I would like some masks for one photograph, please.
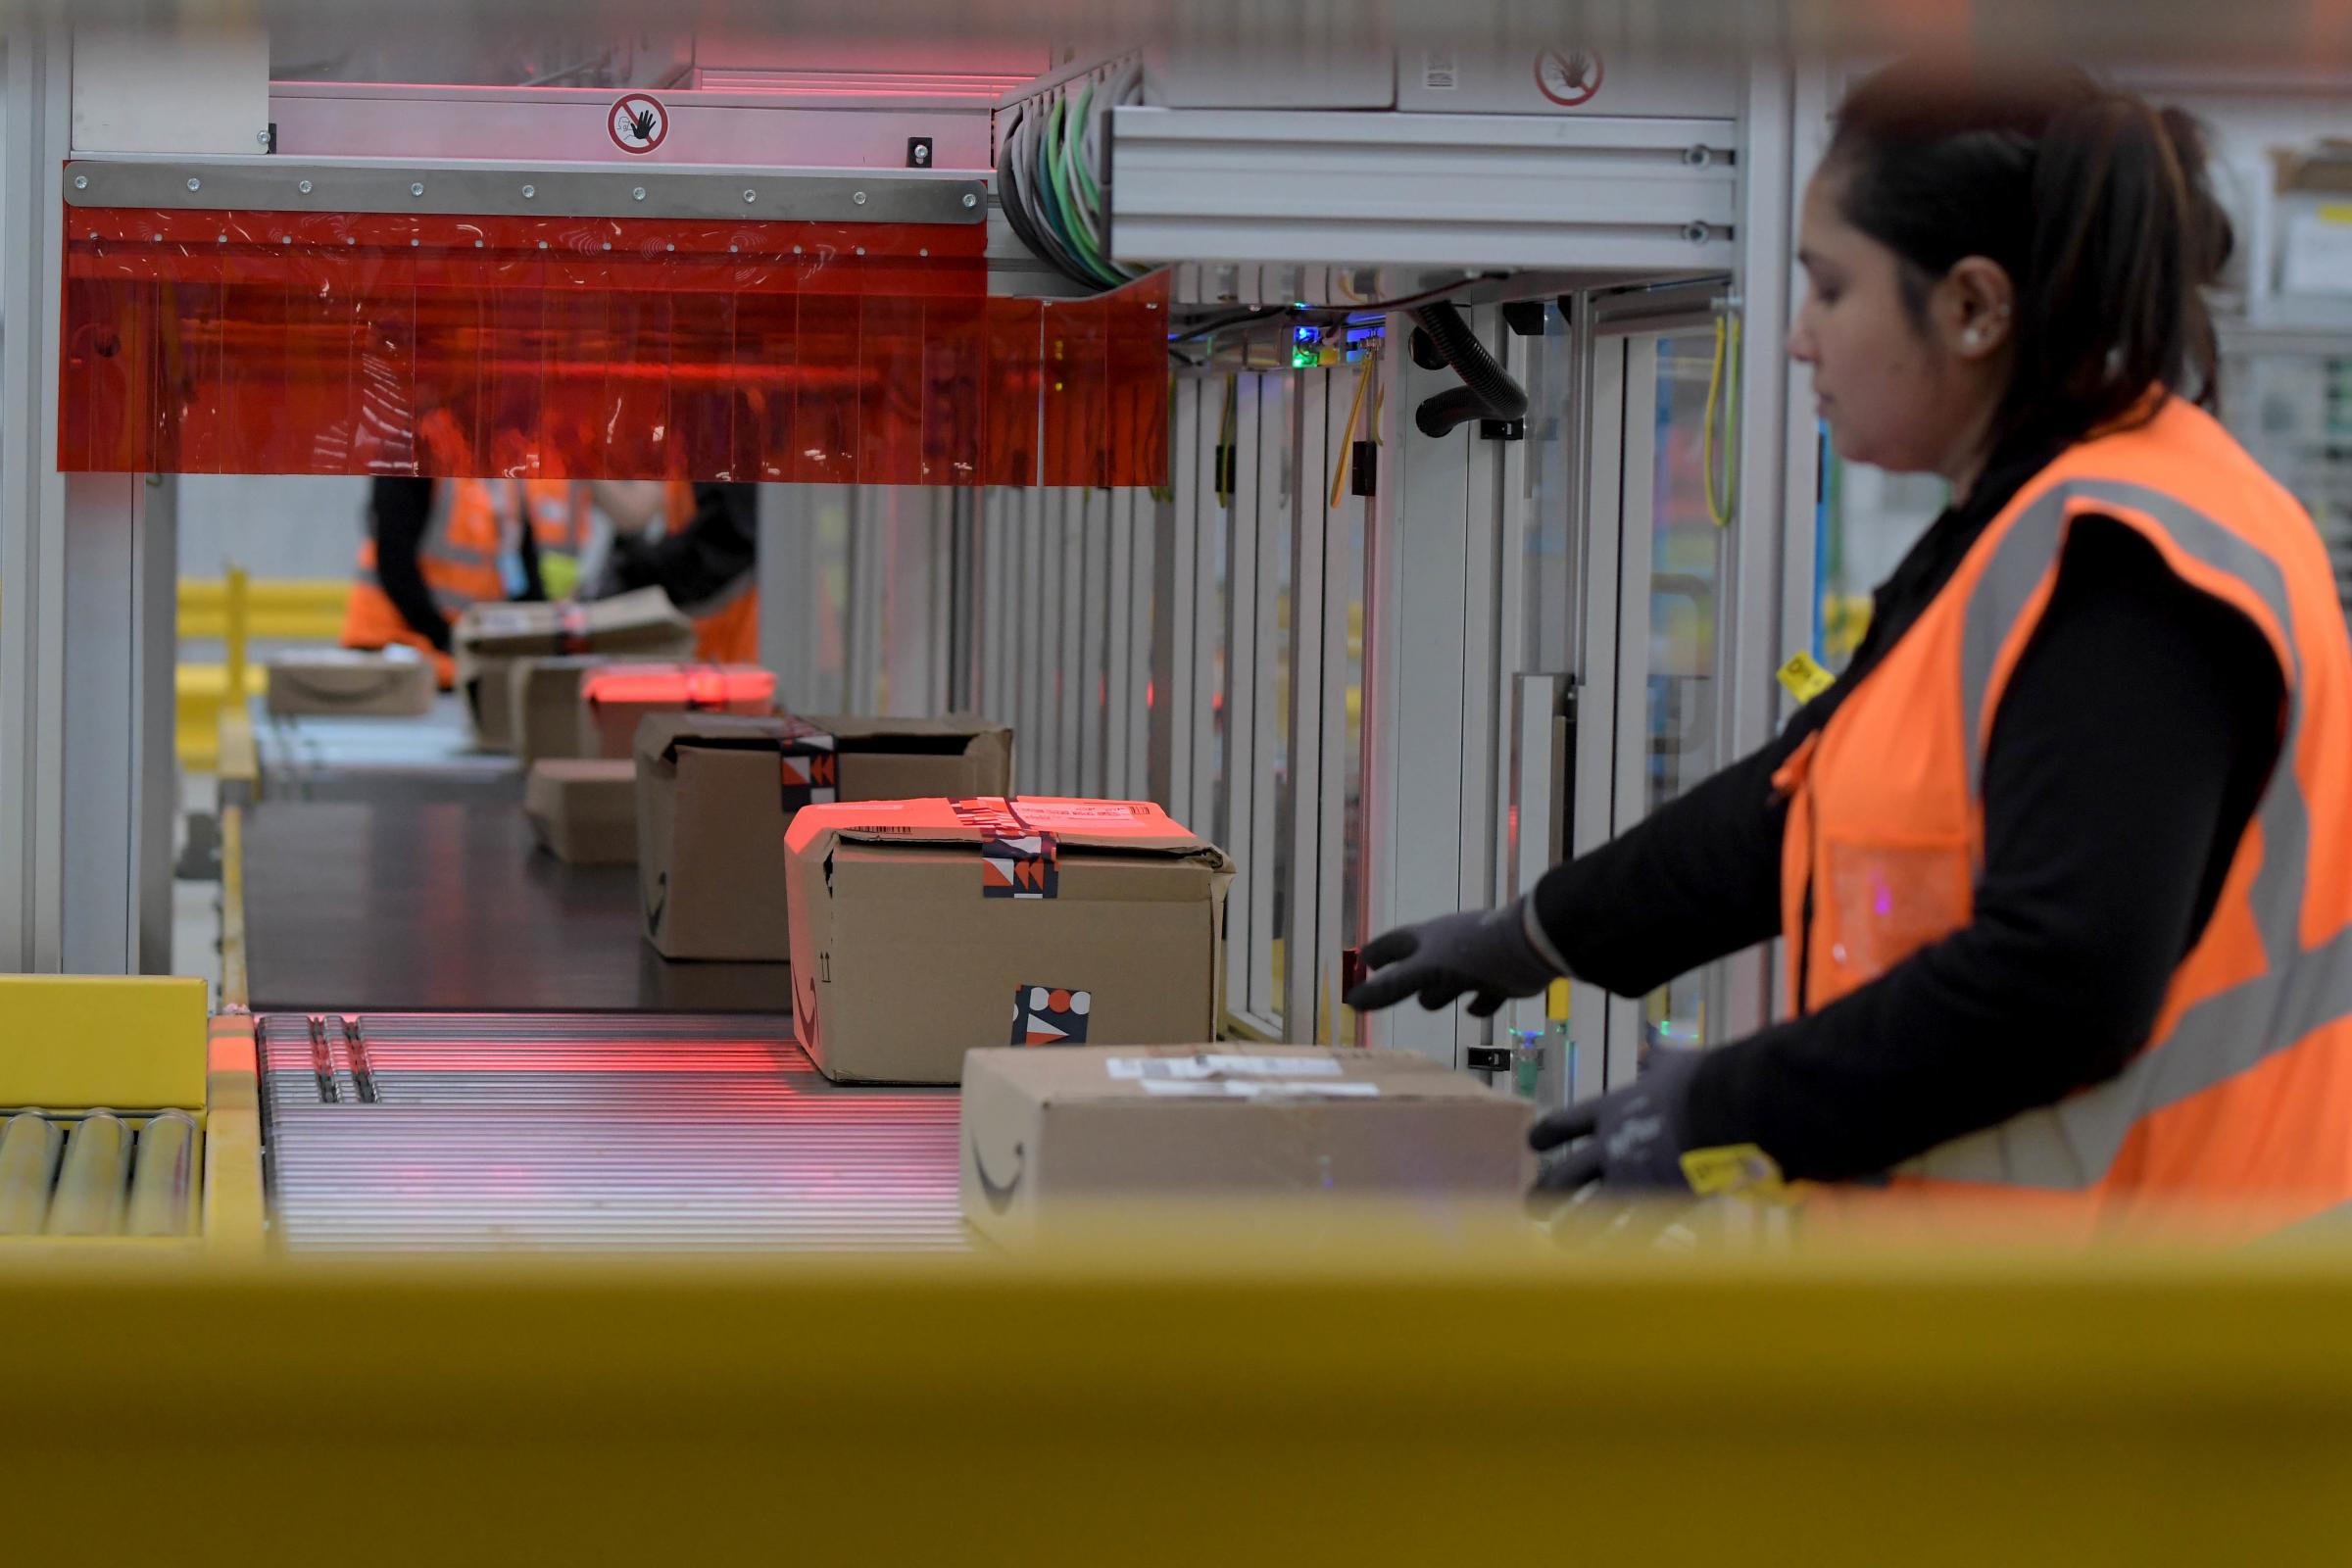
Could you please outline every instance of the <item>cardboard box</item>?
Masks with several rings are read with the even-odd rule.
[[[524,807],[541,843],[561,859],[573,864],[628,864],[637,858],[636,770],[632,762],[604,760],[558,759],[539,761],[528,770]]]
[[[272,715],[348,715],[418,716],[431,712],[437,693],[433,668],[414,650],[399,646],[379,651],[318,650],[281,655],[268,661],[266,710]]]
[[[966,1050],[1025,1043],[1160,1044],[1212,1037],[1219,1020],[1223,906],[1233,868],[1225,856],[1149,803],[1000,798],[812,805],[798,812],[787,835],[790,931],[796,1017],[802,1044],[828,1077],[844,1081],[956,1083]]]
[[[638,724],[633,767],[638,783],[638,863],[645,937],[665,958],[783,961],[790,957],[783,846],[788,815],[783,779],[786,755],[803,726],[793,719],[661,712]]]
[[[1012,733],[1004,726],[973,718],[908,719],[838,716],[815,720],[674,712],[653,714],[638,722],[635,743],[641,805],[640,875],[647,939],[671,958],[755,958],[780,961],[789,957],[789,920],[783,878],[783,831],[804,803],[1004,792],[1009,781]]]
[[[594,654],[672,661],[692,656],[694,627],[658,587],[587,604],[511,603],[475,605],[463,612],[452,632],[458,684],[476,742],[485,750],[508,751],[514,744],[511,662],[524,658]]]
[[[936,798],[958,799],[1006,795],[1012,788],[1012,731],[1007,726],[970,714],[929,718],[897,718],[855,715],[809,715],[807,722],[834,738],[840,801],[877,801]]]
[[[1290,1210],[1370,1200],[1408,1200],[1423,1210],[1435,1199],[1448,1217],[1515,1213],[1535,1173],[1526,1139],[1534,1105],[1409,1053],[1342,1048],[1200,1046],[1131,1049],[979,1050],[966,1059],[961,1105],[961,1196],[966,1221],[994,1239],[1016,1244],[1052,1230],[1133,1222],[1158,1204],[1179,1220],[1188,1201],[1258,1200]]]
[[[750,717],[769,716],[775,712],[775,675],[754,664],[619,663],[590,672],[580,680],[578,722],[588,755],[621,759],[632,758],[640,720],[656,714],[694,713]]]
[[[582,723],[580,686],[584,676],[614,662],[605,655],[521,658],[511,662],[507,670],[510,687],[507,712],[511,715],[514,754],[526,769],[542,760],[585,758],[595,755]]]

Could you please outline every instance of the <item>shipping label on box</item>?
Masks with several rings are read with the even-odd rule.
[[[1153,1044],[1210,1036],[1219,1021],[1223,907],[1233,869],[1226,856],[1148,803],[991,798],[843,804],[801,810],[787,834],[796,1019],[804,1046],[827,1076],[846,1081],[956,1083],[966,1050],[1009,1045]]]

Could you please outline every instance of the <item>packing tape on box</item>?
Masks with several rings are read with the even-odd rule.
[[[1058,857],[1056,836],[1025,823],[1009,801],[997,798],[976,798],[951,801],[951,811],[965,825],[981,835],[983,897],[1047,901],[1058,897]]]
[[[839,801],[837,746],[834,736],[789,713],[783,716],[785,733],[778,742],[781,806],[788,816],[806,806],[831,804]]]

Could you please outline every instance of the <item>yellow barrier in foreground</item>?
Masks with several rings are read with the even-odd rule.
[[[200,1519],[172,1544],[181,1562],[738,1562],[1020,1564],[1952,1564],[2342,1561],[2352,1525],[2352,1258],[2292,1255],[2221,1261],[2120,1255],[2082,1260],[1475,1258],[1415,1254],[1300,1260],[1228,1249],[1221,1257],[1070,1263],[494,1260],[134,1269],[50,1254],[0,1270],[0,1325],[15,1404],[41,1419],[0,1423],[0,1471],[19,1499],[11,1543],[24,1561],[70,1560],[97,1524]]]

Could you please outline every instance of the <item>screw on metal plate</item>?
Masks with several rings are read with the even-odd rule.
[[[1692,244],[1706,244],[1712,236],[1712,227],[1703,221],[1693,221],[1685,226],[1684,237]]]
[[[542,240],[538,242],[538,249],[549,249],[549,242]]]
[[[313,182],[307,178],[299,182],[298,187],[299,192],[306,195],[313,192]]]
[[[918,250],[918,257],[923,258],[927,258],[929,253],[927,247],[923,247]]]
[[[191,177],[186,181],[187,189],[192,192],[200,190],[201,186],[201,182],[199,178],[195,177]]]
[[[412,196],[420,197],[424,192],[424,185],[420,182],[413,182],[411,188]]]
[[[74,178],[75,189],[87,189],[89,181],[87,176],[77,174]]]
[[[854,192],[853,200],[855,204],[862,206],[866,204],[868,199],[866,192],[860,190]]]
[[[961,205],[968,209],[976,207],[978,203],[977,194],[967,193],[961,198]]]
[[[857,246],[854,253],[858,256],[862,256],[866,254],[865,246]]]
[[[909,137],[907,144],[906,167],[925,170],[933,166],[933,138],[926,136]]]
[[[644,186],[633,187],[632,198],[637,201],[644,201],[647,197],[647,192]]]
[[[1688,168],[1706,168],[1712,161],[1712,151],[1704,145],[1694,145],[1685,150],[1682,160]]]
[[[757,190],[747,189],[743,193],[743,199],[745,203],[750,204],[756,202],[757,198]]]
[[[611,251],[612,248],[612,242],[606,240],[602,247],[604,251]]]
[[[257,144],[262,145],[266,148],[270,146],[273,140],[271,128],[266,127],[257,131]]]
[[[526,199],[535,198],[535,185],[525,184],[521,189],[521,195]]]

